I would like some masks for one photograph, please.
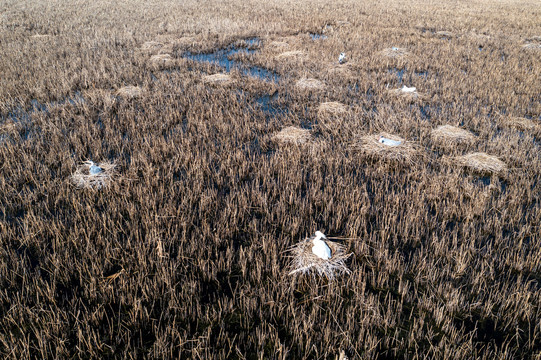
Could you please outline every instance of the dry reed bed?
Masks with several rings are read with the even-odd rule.
[[[16,120],[19,136],[0,145],[0,313],[0,352],[3,358],[259,358],[334,358],[342,348],[349,358],[536,358],[541,344],[540,306],[539,187],[541,145],[534,137],[494,126],[495,115],[503,113],[539,118],[539,55],[522,49],[523,40],[541,33],[538,3],[477,2],[461,3],[394,2],[362,3],[348,0],[333,4],[276,1],[271,3],[164,1],[153,4],[96,1],[92,6],[76,6],[67,2],[38,0],[31,2],[4,2],[0,37],[0,125]],[[334,28],[325,41],[313,41],[305,36],[289,48],[266,52],[265,47],[247,61],[275,69],[283,76],[276,101],[287,113],[253,112],[257,104],[255,81],[238,82],[233,88],[209,87],[201,81],[201,68],[178,62],[178,71],[166,73],[147,66],[151,54],[137,50],[148,40],[174,45],[170,56],[180,60],[184,51],[207,51],[259,34],[272,34],[275,39],[320,31],[328,23]],[[284,274],[289,264],[282,252],[316,229],[344,238],[351,274],[332,280],[300,276],[294,283]],[[437,165],[443,153],[428,141],[435,124],[454,124],[459,121],[479,136],[471,151],[496,155],[511,168],[505,178]],[[405,168],[386,161],[370,162],[347,151],[352,134],[372,134],[382,129],[420,142],[428,156]],[[347,118],[339,119],[333,133],[312,131],[321,141],[315,146],[278,146],[270,138],[287,124],[317,124],[317,104],[331,101],[352,104]],[[126,181],[95,191],[78,191],[68,181],[80,158],[115,159]],[[385,95],[388,67],[398,62],[405,66],[404,82],[431,95],[426,116],[416,104]],[[321,92],[292,92],[289,86],[306,74],[316,76],[344,50],[356,66],[341,75],[324,77],[326,88]],[[112,101],[112,89],[135,83],[145,91],[130,101]],[[42,103],[73,97],[79,90],[86,101],[59,104],[25,114],[35,99]],[[397,60],[379,55],[379,50],[395,46],[406,46],[411,55]],[[455,33],[452,39],[423,36],[409,24]],[[303,60],[278,62],[273,56],[295,49],[307,54]],[[480,52],[466,35],[479,30],[491,37]],[[35,33],[52,35],[46,39],[31,39]],[[414,75],[415,70],[427,70],[426,77]],[[346,18],[351,25],[336,26]],[[517,168],[515,157],[525,165]]]

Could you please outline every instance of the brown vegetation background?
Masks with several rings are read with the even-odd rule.
[[[239,358],[333,358],[342,350],[352,359],[420,358],[483,359],[539,358],[541,354],[540,144],[541,90],[541,49],[522,45],[541,43],[541,6],[538,1],[341,1],[94,1],[3,1],[0,7],[0,352],[3,358]],[[284,251],[318,229],[340,239],[350,254],[350,274],[331,281],[323,278],[287,276],[289,261]],[[226,86],[209,86],[204,77],[224,70],[185,59],[183,54],[211,51],[253,37],[261,39],[256,52],[242,59],[245,63],[262,66],[281,75],[276,84],[231,71],[234,80]],[[412,162],[391,161],[356,150],[358,138],[383,132],[394,134],[414,144]],[[69,180],[79,164],[85,160],[115,162],[118,178],[102,190],[77,189]],[[499,158],[508,168],[498,174],[471,172],[452,159],[472,152],[483,152]],[[463,127],[477,137],[466,144],[447,146],[431,137],[432,129],[447,124]],[[285,144],[272,140],[287,125],[311,130],[311,140],[301,144]],[[388,90],[413,85],[424,97],[411,102],[389,94]],[[341,102],[348,110],[338,116],[317,115],[323,102]],[[277,112],[264,111],[256,99],[276,93]],[[294,86],[302,78],[319,79],[321,87],[307,92]],[[407,49],[407,56],[393,58],[382,55],[393,46]],[[510,126],[507,118],[528,118],[528,127]],[[338,53],[346,52],[349,65],[337,68]],[[139,86],[133,96],[121,95],[124,86]],[[324,32],[328,38],[313,41],[308,34]],[[279,57],[285,51],[303,52],[295,57]],[[396,73],[405,70],[401,84]]]

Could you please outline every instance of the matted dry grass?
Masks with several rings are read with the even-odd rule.
[[[415,157],[418,153],[417,147],[412,143],[397,135],[381,132],[383,133],[362,136],[352,145],[352,149],[360,151],[363,155],[374,159],[401,162],[409,164],[412,164]],[[401,141],[400,145],[394,146],[390,146],[379,142],[380,136],[396,141]]]
[[[284,128],[277,133],[272,137],[273,140],[282,143],[289,143],[299,145],[307,143],[312,140],[312,135],[310,130],[297,127],[293,126],[289,126]]]
[[[91,161],[85,161],[77,167],[75,172],[71,176],[71,181],[77,188],[86,189],[95,189],[99,190],[108,186],[116,179],[116,174],[115,170],[116,164],[109,162],[103,162],[96,164]],[[90,174],[90,167],[96,165],[103,170],[96,174]]]
[[[341,275],[345,275],[352,274],[346,263],[347,259],[353,255],[351,253],[347,254],[345,246],[336,242],[324,240],[331,250],[331,258],[324,260],[315,255],[312,251],[313,244],[310,239],[306,239],[294,245],[287,250],[290,261],[288,271],[288,275],[296,275],[301,274],[306,275],[310,274],[325,277],[331,280]]]
[[[441,125],[431,131],[431,136],[436,142],[450,145],[454,145],[458,143],[471,143],[475,141],[476,136],[471,132],[461,128],[455,126],[449,125]]]
[[[276,61],[277,60],[288,60],[288,61],[305,58],[306,54],[302,51],[298,50],[292,50],[290,51],[286,51],[279,54],[275,56]]]
[[[204,83],[216,86],[226,86],[230,85],[234,83],[234,79],[231,75],[223,73],[219,73],[215,74],[207,75],[203,76],[203,81]]]
[[[116,95],[125,98],[129,99],[136,98],[140,97],[143,93],[142,87],[129,85],[130,86],[124,86],[117,90]]]
[[[151,65],[158,68],[167,67],[174,65],[175,61],[173,57],[169,54],[163,53],[161,54],[157,54],[150,57],[149,61]]]
[[[348,109],[345,104],[343,104],[339,102],[322,102],[318,107],[318,117],[339,116],[341,116],[347,114],[348,110]]]
[[[538,134],[541,130],[541,121],[535,121],[530,119],[519,117],[501,117],[500,123],[504,126],[518,130],[527,132],[531,132],[533,134]]]
[[[140,48],[142,51],[149,52],[156,52],[160,50],[161,50],[164,45],[163,43],[155,41],[148,41],[144,43],[143,43]]]
[[[468,154],[454,158],[454,161],[459,164],[472,170],[482,173],[490,173],[499,174],[507,169],[507,165],[497,157],[495,156],[480,152]]]
[[[406,48],[394,47],[390,47],[392,48],[386,48],[379,53],[383,56],[391,58],[399,58],[406,57],[410,55]]]
[[[298,89],[310,91],[321,90],[325,88],[325,84],[321,81],[313,78],[302,78],[295,83],[295,85]]]

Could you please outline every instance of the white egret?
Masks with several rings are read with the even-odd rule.
[[[342,52],[339,56],[339,60],[338,58],[339,64],[342,64],[346,62],[346,54]]]
[[[414,93],[416,92],[416,88],[414,87],[406,87],[404,84],[403,86],[400,90],[403,92],[408,93]]]
[[[324,260],[327,260],[331,258],[331,250],[323,239],[326,239],[326,236],[321,232],[316,230],[315,235],[311,240],[313,244],[312,251],[315,255]]]
[[[381,135],[378,141],[383,144],[389,146],[397,146],[401,144],[402,143],[401,141],[389,139],[382,136]]]

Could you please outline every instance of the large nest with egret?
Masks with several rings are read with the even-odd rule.
[[[77,167],[76,171],[72,174],[71,179],[72,183],[77,187],[80,188],[101,189],[109,185],[113,180],[116,174],[115,171],[116,164],[108,162],[102,162],[98,164],[94,163],[93,161],[87,160]]]
[[[475,140],[476,136],[471,132],[461,128],[455,126],[449,125],[441,125],[431,131],[431,135],[434,141],[444,145],[453,145],[466,143],[467,144],[471,143]]]
[[[298,145],[308,143],[312,138],[310,130],[306,129],[299,128],[294,126],[290,126],[284,128],[279,132],[272,137],[273,140],[283,143],[290,143]]]
[[[364,155],[371,158],[408,163],[413,163],[414,156],[418,154],[418,151],[414,144],[396,135],[383,132],[382,133],[362,136],[354,143],[352,147],[354,150],[358,150]]]
[[[403,84],[402,88],[388,90],[389,94],[396,96],[406,101],[413,102],[417,100],[422,100],[426,97],[425,96],[417,91],[416,87],[408,87],[404,85]]]
[[[476,152],[454,158],[454,161],[458,164],[477,172],[481,173],[485,173],[500,174],[507,169],[507,165],[497,157],[480,152]]]
[[[325,242],[330,250],[331,255],[328,259],[324,259],[316,255],[313,250],[314,247],[313,238],[308,238],[290,247],[287,251],[291,260],[289,265],[289,269],[288,275],[309,274],[323,276],[329,279],[333,279],[342,274],[350,274],[351,270],[346,266],[346,261],[353,253],[346,253],[346,247],[339,243],[327,240]]]

